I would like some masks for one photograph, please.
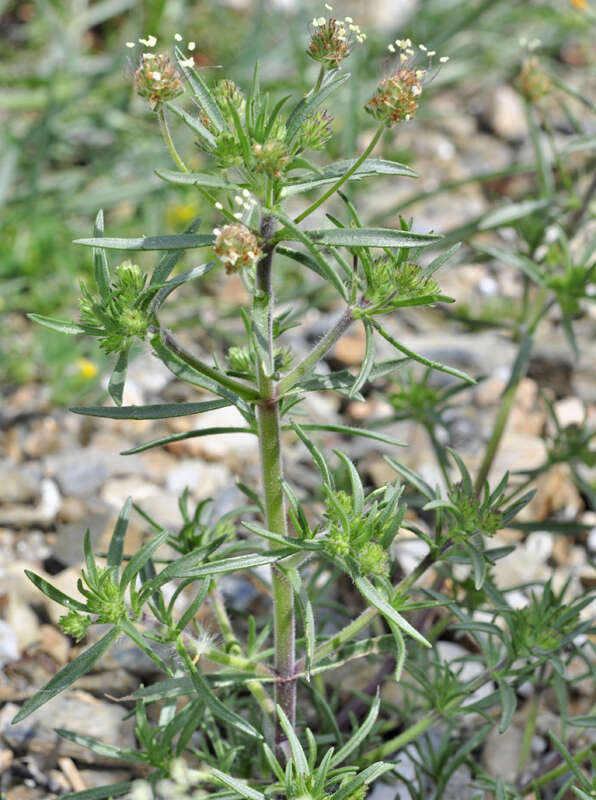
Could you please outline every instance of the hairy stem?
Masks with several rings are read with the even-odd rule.
[[[282,487],[282,461],[280,435],[279,398],[275,382],[265,371],[259,359],[258,370],[258,385],[260,400],[257,406],[257,413],[265,518],[267,528],[278,535],[287,536],[285,499]],[[274,612],[274,631],[275,669],[280,680],[275,687],[275,699],[293,725],[295,724],[296,693],[295,662],[295,629],[293,589],[279,568],[272,566],[272,581]],[[273,351],[273,298],[272,275],[273,246],[265,244],[265,257],[257,264],[255,294],[269,298],[268,342],[267,346],[271,355]],[[273,218],[264,217],[260,233],[266,242],[271,239],[273,232]],[[278,746],[283,741],[284,735],[278,724],[276,735]]]
[[[177,166],[181,171],[186,173],[189,171],[178,153],[171,135],[165,114],[164,106],[160,106],[158,110],[158,117],[163,137],[173,160]]]

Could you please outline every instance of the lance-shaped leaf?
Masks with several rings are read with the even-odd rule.
[[[32,696],[23,706],[14,718],[11,724],[16,724],[27,717],[38,708],[50,700],[88,672],[91,668],[107,650],[118,636],[120,632],[118,628],[113,628],[103,637],[62,669],[41,689]]]
[[[52,600],[67,608],[87,612],[87,606],[81,602],[67,595],[57,588],[51,585],[48,581],[29,570],[25,569],[24,571],[27,576],[42,593]]]
[[[371,705],[368,715],[361,725],[357,728],[353,736],[337,752],[332,758],[332,766],[338,766],[342,763],[365,742],[377,719],[380,707],[380,696],[378,692]]]
[[[427,246],[438,241],[441,237],[437,235],[417,233],[410,231],[403,231],[395,229],[371,228],[332,228],[334,229],[308,231],[304,232],[310,239],[318,244],[337,246],[356,247],[366,246],[383,248],[422,247]]]
[[[252,322],[252,338],[265,375],[269,377],[274,373],[274,357],[271,345],[270,329],[271,323],[271,310],[272,296],[266,292],[260,295],[256,294],[253,301]]]
[[[350,397],[353,398],[367,381],[374,364],[375,352],[375,347],[374,330],[368,319],[364,318],[363,321],[366,339],[366,344],[365,355],[359,372],[353,385],[350,390]]]
[[[221,112],[212,94],[196,70],[192,67],[186,66],[187,59],[185,54],[176,46],[175,53],[178,63],[188,83],[192,93],[206,115],[219,132],[226,129],[226,124]]]
[[[119,353],[117,361],[108,383],[108,392],[116,404],[120,406],[122,402],[124,388],[128,366],[130,349],[128,348]]]
[[[223,399],[191,403],[171,403],[142,406],[122,406],[118,407],[108,406],[74,407],[69,410],[78,414],[104,418],[116,419],[151,420],[170,418],[197,414],[232,405],[229,401]]]
[[[368,579],[362,576],[357,576],[353,581],[360,592],[388,621],[393,623],[399,628],[418,642],[423,645],[430,648],[431,644],[409,623],[403,618],[383,596],[379,593]]]
[[[290,143],[297,133],[305,120],[330,94],[344,84],[350,77],[350,73],[341,74],[339,75],[335,72],[328,72],[319,90],[315,92],[309,93],[306,97],[302,98],[292,111],[289,116],[286,127],[286,142]]]
[[[99,327],[60,320],[31,313],[27,315],[29,319],[43,326],[59,332],[71,335],[76,335],[85,334],[94,336],[98,336],[104,333],[103,329]]]
[[[61,795],[62,800],[107,800],[127,794],[133,789],[134,781],[124,781],[74,792]]]
[[[245,735],[261,740],[264,738],[251,724],[238,714],[232,711],[216,697],[205,678],[189,659],[188,665],[194,689],[200,698],[216,717],[220,719],[227,724],[235,728]]]
[[[399,441],[391,436],[362,428],[340,425],[320,423],[307,423],[301,422],[300,427],[302,431],[307,430],[313,430],[324,431],[342,434],[350,436],[358,436],[378,441],[395,446],[406,446],[404,442]],[[289,426],[282,425],[282,429],[286,429],[293,428],[295,424],[293,421]]]
[[[54,731],[63,738],[90,750],[101,757],[128,762],[147,763],[147,759],[141,751],[136,751],[129,748],[124,748],[104,743],[92,737],[65,729],[58,728]]]
[[[112,237],[98,238],[86,238],[74,240],[75,244],[93,247],[100,247],[108,249],[133,250],[169,250],[188,249],[211,246],[216,238],[211,234],[178,234],[174,235],[151,236],[136,238],[116,238]]]
[[[355,163],[355,159],[336,162],[320,169],[314,173],[294,179],[282,189],[281,196],[286,197],[332,183],[349,171]],[[381,159],[366,159],[351,176],[349,180],[355,180],[376,175],[390,175],[416,178],[416,172],[402,163]]]
[[[178,286],[205,275],[218,264],[215,260],[208,263],[196,266],[185,271],[170,280],[154,286],[149,286],[140,294],[136,304],[137,306],[145,304],[149,298],[152,298],[148,306],[149,312],[154,312],[158,310],[166,299]]]
[[[546,208],[551,205],[553,201],[548,199],[528,200],[517,203],[512,203],[491,211],[482,218],[478,226],[478,230],[486,230],[511,224],[535,212]]]
[[[93,255],[95,280],[101,297],[104,303],[109,302],[111,295],[109,268],[105,251],[103,248],[95,248]],[[94,237],[99,238],[104,236],[104,222],[103,211],[99,210],[95,221],[94,230]]]
[[[376,780],[382,775],[390,770],[395,769],[395,763],[375,762],[352,779],[346,782],[339,790],[332,794],[330,800],[347,800],[355,795],[362,786],[367,786]]]
[[[512,252],[492,245],[485,244],[475,246],[479,251],[487,254],[496,260],[510,265],[518,269],[538,285],[543,287],[547,285],[545,278],[539,271],[535,263],[529,258],[523,254]]]
[[[223,784],[235,794],[239,795],[247,800],[266,800],[266,796],[261,792],[254,789],[244,782],[212,767],[208,770],[215,780]]]
[[[119,586],[122,592],[129,583],[135,579],[137,575],[158,547],[163,544],[169,535],[169,531],[165,530],[144,544],[134,555],[128,562],[122,574]]]
[[[159,169],[154,171],[161,179],[169,183],[177,185],[191,185],[204,187],[238,191],[239,187],[225,180],[221,175],[205,173],[193,173],[189,172],[185,173],[172,170],[161,170]]]
[[[123,506],[116,523],[109,545],[107,557],[107,567],[118,567],[122,564],[124,540],[129,520],[130,511],[132,504],[132,498],[128,497]]]
[[[197,119],[193,117],[185,111],[171,103],[166,103],[167,108],[182,120],[190,129],[194,131],[211,147],[216,147],[216,140],[212,133]]]
[[[159,447],[193,438],[200,438],[206,436],[237,433],[256,434],[254,429],[246,427],[227,427],[221,426],[217,427],[201,428],[183,433],[179,434],[175,434],[150,441],[124,451],[121,451],[120,455],[130,455],[139,453],[157,447]]]
[[[166,252],[160,259],[152,274],[149,282],[149,286],[157,286],[167,280],[172,270],[183,253],[183,248],[172,252]],[[187,236],[195,233],[201,222],[201,217],[195,218],[184,232]]]

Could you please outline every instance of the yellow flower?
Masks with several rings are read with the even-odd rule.
[[[95,377],[98,373],[98,367],[93,362],[86,358],[79,358],[76,363],[77,369],[80,376],[86,380],[90,380]]]
[[[588,6],[587,5],[587,0],[571,0],[572,3],[574,7],[580,10],[587,10]]]
[[[168,208],[166,214],[168,223],[173,224],[188,224],[196,215],[197,211],[197,207],[195,203],[188,203],[186,204],[177,204]]]

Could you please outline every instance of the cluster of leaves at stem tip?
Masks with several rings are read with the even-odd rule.
[[[134,507],[156,534],[129,558],[123,548],[132,503],[125,502],[103,562],[98,562],[85,535],[85,566],[76,600],[31,572],[32,583],[67,610],[60,627],[79,642],[94,623],[111,627],[24,704],[16,719],[21,720],[90,670],[119,635],[129,637],[165,674],[161,682],[135,691],[138,751],[106,745],[88,736],[60,729],[60,735],[105,756],[150,767],[146,783],[124,782],[105,788],[110,797],[132,793],[133,799],[209,796],[258,800],[280,796],[293,800],[362,800],[373,781],[397,766],[386,759],[427,731],[439,716],[455,721],[463,700],[483,684],[496,680],[499,691],[465,709],[484,713],[501,703],[500,730],[512,723],[517,687],[544,664],[563,674],[560,652],[590,627],[580,617],[585,600],[567,604],[550,588],[525,609],[514,610],[492,580],[493,563],[512,551],[507,547],[486,548],[483,540],[511,521],[532,495],[507,495],[507,475],[491,490],[485,481],[477,490],[465,465],[454,451],[442,450],[445,489],[434,487],[392,457],[387,459],[397,481],[368,492],[351,460],[337,449],[337,472],[310,435],[313,430],[363,436],[397,447],[401,443],[377,430],[304,421],[299,404],[309,391],[335,390],[357,401],[366,382],[390,375],[412,361],[427,369],[421,381],[411,372],[402,390],[390,396],[394,420],[413,417],[434,433],[455,394],[473,381],[467,375],[407,349],[376,319],[401,308],[446,302],[433,275],[453,255],[454,247],[422,266],[422,250],[440,237],[412,232],[412,224],[402,219],[398,228],[363,228],[354,205],[341,190],[347,181],[378,175],[414,178],[413,170],[397,162],[369,157],[385,129],[415,116],[434,53],[421,46],[429,63],[420,68],[410,39],[389,44],[398,66],[381,80],[365,108],[379,128],[360,158],[322,165],[309,161],[309,152],[324,149],[332,134],[333,119],[321,105],[350,78],[342,68],[353,47],[364,45],[365,36],[351,19],[314,18],[307,53],[320,67],[314,87],[291,106],[291,96],[275,100],[261,90],[258,66],[246,91],[227,78],[210,89],[194,66],[194,44],[175,48],[174,58],[153,52],[155,37],[145,38],[133,82],[157,116],[176,170],[156,170],[170,184],[194,187],[223,220],[212,233],[198,233],[198,219],[182,234],[120,239],[105,237],[102,212],[97,215],[93,237],[79,242],[93,248],[95,290],[83,285],[79,322],[34,317],[41,323],[65,333],[97,336],[105,352],[118,354],[109,390],[116,405],[73,409],[80,414],[118,419],[163,419],[236,406],[246,426],[197,429],[144,443],[126,452],[137,452],[197,436],[243,432],[260,436],[258,410],[278,401],[282,427],[302,442],[320,475],[322,511],[281,483],[294,536],[262,525],[266,504],[256,488],[240,484],[248,504],[219,517],[213,500],[203,500],[192,510],[188,491],[179,499],[182,525],[172,533]],[[277,700],[280,686],[270,643],[271,625],[248,618],[246,641],[237,639],[218,581],[222,575],[271,566],[291,590],[298,614],[300,659],[288,681],[300,680],[320,713],[316,731],[298,729]],[[253,305],[241,310],[245,339],[228,349],[226,362],[207,363],[184,348],[160,322],[160,307],[176,288],[204,276],[219,264],[243,278]],[[402,686],[411,708],[429,710],[420,721],[413,712],[394,740],[391,716],[381,717],[381,699],[372,697],[365,717],[348,733],[339,729],[334,713],[313,677],[362,657],[392,655],[399,680],[408,655],[408,676]],[[312,272],[335,290],[346,307],[340,319],[301,362],[280,338],[299,322],[301,309],[275,314],[272,292],[258,281],[258,266],[276,252]],[[156,355],[175,376],[215,396],[207,401],[122,407],[128,357],[134,341],[149,337]],[[445,609],[452,630],[472,638],[488,669],[472,682],[438,660],[432,647],[437,635],[425,637],[405,614],[434,607]],[[321,572],[348,575],[368,607],[352,624],[328,638],[314,613]],[[358,373],[317,371],[317,366],[348,327],[357,318],[364,324],[367,349]],[[184,122],[215,172],[191,172],[174,145],[166,114]],[[553,251],[541,280],[564,302],[585,292],[585,274],[579,279],[570,261],[561,276]],[[423,541],[429,554],[410,575],[402,575],[392,547],[400,529]],[[107,250],[163,250],[150,277],[128,259],[111,270]],[[304,230],[299,224],[334,194],[342,210],[326,229]],[[431,565],[449,575],[449,581],[412,598],[413,584]],[[211,247],[217,258],[170,277],[183,253]],[[408,522],[404,486],[414,488],[427,528]],[[293,220],[284,205],[290,197],[325,191]],[[443,748],[446,762],[464,763],[457,739],[447,735]],[[209,602],[224,641],[214,636],[197,613]],[[398,352],[394,359],[376,360],[377,335]],[[462,381],[437,390],[430,380],[436,370]],[[173,103],[186,89],[194,101],[189,111]],[[359,637],[374,619],[384,622],[374,636]],[[93,790],[70,795],[81,800],[109,796]],[[470,578],[459,579],[452,567],[467,564]],[[524,80],[535,94],[537,80],[529,68]],[[552,447],[553,460],[565,445],[560,436]],[[479,622],[473,613],[481,604],[488,620]],[[156,559],[162,544],[175,554]],[[202,659],[218,666],[203,673]],[[160,703],[160,714],[147,713],[153,703]]]

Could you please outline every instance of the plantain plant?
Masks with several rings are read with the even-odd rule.
[[[407,123],[416,113],[425,83],[446,58],[404,39],[388,46],[395,65],[364,106],[377,126],[367,147],[358,158],[324,164],[311,153],[325,150],[332,135],[332,119],[322,104],[351,78],[342,67],[353,48],[365,46],[366,37],[351,19],[314,18],[307,53],[319,66],[315,83],[304,97],[275,99],[260,89],[258,63],[247,92],[227,78],[209,87],[195,68],[192,44],[176,46],[172,57],[154,52],[155,37],[144,38],[133,82],[154,111],[176,170],[156,170],[164,182],[194,188],[222,222],[211,232],[201,232],[199,218],[182,234],[121,239],[105,236],[102,211],[97,215],[93,237],[77,243],[93,249],[95,287],[82,286],[79,322],[66,322],[34,315],[37,322],[65,333],[92,336],[117,360],[108,386],[114,405],[72,409],[76,413],[113,419],[164,419],[235,407],[245,422],[242,426],[197,429],[144,443],[127,452],[135,453],[193,437],[245,432],[258,439],[261,471],[260,486],[242,486],[249,504],[222,516],[211,499],[192,507],[187,491],[180,498],[181,530],[165,530],[138,509],[154,533],[132,557],[123,557],[123,545],[132,504],[125,502],[106,555],[94,555],[87,531],[78,599],[67,595],[31,572],[28,576],[43,593],[66,608],[61,630],[80,642],[93,624],[107,625],[107,630],[24,704],[14,721],[22,720],[90,670],[119,636],[129,637],[155,664],[163,679],[134,693],[139,749],[125,750],[64,729],[58,734],[95,752],[138,766],[145,778],[73,793],[68,798],[151,797],[291,798],[295,800],[357,800],[386,772],[408,785],[412,796],[440,796],[455,770],[467,762],[494,725],[505,731],[516,709],[518,687],[539,675],[543,684],[564,671],[590,624],[579,615],[589,599],[569,602],[549,587],[524,609],[514,609],[492,579],[491,566],[513,548],[488,546],[487,541],[531,499],[531,491],[507,500],[507,475],[490,488],[485,466],[475,482],[460,457],[433,439],[445,480],[444,488],[431,486],[398,461],[398,450],[388,459],[396,480],[375,490],[367,487],[347,452],[320,450],[319,432],[365,437],[398,449],[400,442],[374,428],[310,422],[302,404],[309,392],[331,391],[361,401],[364,386],[417,362],[427,370],[424,379],[411,378],[412,394],[439,411],[454,393],[475,381],[464,373],[409,350],[383,322],[403,308],[453,302],[442,294],[434,274],[453,254],[455,247],[425,260],[423,250],[441,237],[416,231],[403,218],[397,228],[365,228],[345,189],[349,182],[381,175],[410,180],[416,173],[403,164],[371,156],[387,129]],[[162,321],[162,308],[174,290],[223,266],[226,274],[239,274],[251,300],[240,312],[246,341],[210,363],[185,347]],[[291,261],[334,291],[343,309],[307,355],[297,360],[287,331],[302,323],[300,310],[276,307],[275,289]],[[144,406],[122,406],[129,354],[136,340],[149,341],[154,353],[175,376],[214,398]],[[236,620],[219,586],[222,576],[269,567],[271,619]],[[301,497],[284,474],[284,431],[305,448],[320,479],[319,498]],[[357,373],[320,367],[334,346],[356,322],[365,328],[366,351]],[[380,666],[376,677],[341,710],[339,694],[327,679],[359,658]],[[439,657],[436,642],[445,631],[467,639],[480,669],[472,680]],[[213,171],[190,172],[174,143],[167,121],[174,115],[187,126]],[[337,624],[346,608],[329,615],[335,585],[345,575],[364,608]],[[400,530],[423,543],[425,554],[410,573],[402,571],[394,543]],[[107,255],[111,251],[161,251],[151,276],[129,259],[112,268]],[[171,277],[181,254],[194,249],[212,250],[215,258]],[[486,718],[468,742],[461,742],[459,719],[474,712]],[[516,796],[514,788],[488,778],[478,766],[478,781],[501,797]],[[335,202],[326,227],[309,227],[308,220],[328,201]],[[428,376],[438,371],[449,375],[451,389],[432,393]],[[379,691],[389,681],[404,694],[401,709]],[[423,511],[425,526],[408,517],[408,489]],[[200,622],[202,606],[210,606],[220,639]],[[402,773],[397,757],[408,747],[416,777]],[[375,357],[379,337],[396,351],[390,360]],[[433,432],[432,416],[411,413]],[[173,102],[186,91],[191,100],[186,109]],[[299,198],[319,196],[293,213]],[[436,748],[430,734],[443,737]]]

